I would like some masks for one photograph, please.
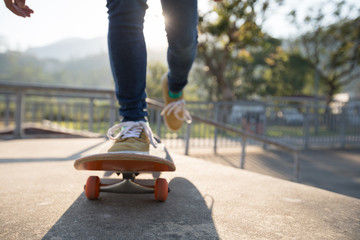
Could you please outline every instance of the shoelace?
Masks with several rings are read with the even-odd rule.
[[[185,101],[183,98],[182,100],[176,101],[170,103],[162,110],[161,115],[169,115],[173,112],[175,117],[179,120],[182,121],[187,121],[185,122],[189,124],[193,121],[192,120],[190,113],[187,110],[185,106]],[[182,111],[183,115],[181,118],[179,115]]]
[[[157,142],[154,137],[152,131],[148,125],[147,124],[147,123],[141,121],[137,122],[133,122],[129,121],[130,122],[123,122],[115,125],[108,130],[107,135],[110,140],[114,140],[126,138],[134,137],[138,138],[144,129],[144,132],[149,138],[151,144],[156,148],[157,146]]]

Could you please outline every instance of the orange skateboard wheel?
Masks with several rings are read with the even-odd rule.
[[[100,178],[97,176],[91,176],[89,177],[88,178],[85,187],[85,193],[86,197],[90,200],[97,200],[99,196],[100,192]]]
[[[168,184],[166,180],[167,179],[159,178],[158,178],[155,183],[154,195],[156,200],[159,201],[163,202],[167,199],[168,193]]]

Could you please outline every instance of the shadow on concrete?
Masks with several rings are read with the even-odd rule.
[[[43,239],[143,239],[219,239],[212,217],[212,207],[214,203],[211,196],[203,196],[192,183],[183,178],[175,178],[169,184],[171,191],[166,202],[160,203],[155,201],[152,194],[124,194],[100,193],[100,199],[96,201],[87,200],[83,193],[78,198],[48,232]],[[210,206],[211,207],[207,207],[206,200]]]
[[[79,158],[85,153],[103,144],[108,141],[105,138],[104,141],[102,141],[96,144],[90,146],[84,149],[69,156],[65,157],[53,158],[49,157],[41,158],[17,158],[19,159],[13,158],[0,158],[0,164],[3,163],[12,163],[31,162],[43,162],[62,161],[72,161]]]
[[[328,190],[334,192],[360,199],[360,149],[338,149],[334,150],[329,150],[325,151],[315,150],[302,151],[300,158],[302,171],[301,174],[301,183]]]
[[[264,174],[269,175],[283,179],[292,181],[295,179],[293,165],[293,155],[288,152],[276,149],[271,149],[263,152],[257,153],[253,153],[249,154],[249,159],[245,165],[245,169],[249,169],[247,167],[248,164],[250,169],[254,169],[256,173],[257,172]],[[300,164],[301,162],[301,155],[300,157]],[[301,168],[300,173],[301,175]]]
[[[356,198],[360,198],[360,149],[332,149],[328,150],[305,150],[300,152],[299,161],[300,159],[300,183],[312,186]],[[281,150],[273,149],[265,151],[260,149],[257,151],[252,151],[246,154],[245,169],[251,171],[290,181],[294,180],[293,169],[293,156],[287,152]],[[229,152],[215,155],[213,154],[194,154],[193,156],[212,162],[216,162],[221,164],[238,168],[240,164],[240,152],[233,153]]]

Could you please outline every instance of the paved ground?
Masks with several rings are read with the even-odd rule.
[[[47,139],[45,140],[22,140],[0,141],[0,239],[221,239],[357,239],[360,234],[360,200],[332,192],[255,173],[216,163],[174,154],[177,172],[163,174],[170,182],[171,192],[166,203],[156,203],[151,195],[129,195],[102,193],[99,201],[88,201],[81,190],[89,172],[73,170],[73,159],[85,154],[98,151],[103,145],[103,139]],[[150,179],[152,175],[144,175],[141,177]]]
[[[355,149],[312,150],[307,150],[300,152],[299,161],[300,159],[300,183],[320,188],[360,199],[360,148]],[[279,150],[264,150],[260,147],[256,146],[247,146],[245,169],[254,172],[267,175],[286,180],[293,180],[293,156],[286,152]],[[239,168],[240,164],[241,149],[219,149],[218,154],[213,154],[211,149],[194,149],[189,152],[192,157],[200,158],[207,161]]]

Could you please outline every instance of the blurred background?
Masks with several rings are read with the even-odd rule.
[[[189,86],[187,95],[189,99],[211,101],[257,98],[272,96],[322,96],[328,104],[333,100],[355,98],[359,96],[358,47],[359,35],[359,13],[360,3],[354,0],[338,1],[304,0],[299,5],[296,0],[225,1],[216,4],[212,1],[200,0],[199,5],[200,22],[199,27],[199,55],[191,77],[195,86]],[[90,86],[104,88],[112,88],[113,84],[108,62],[106,37],[107,31],[106,1],[89,1],[81,0],[76,2],[55,0],[50,3],[44,0],[28,1],[29,6],[35,11],[31,18],[24,19],[14,15],[2,4],[0,11],[0,80],[30,83],[41,83],[76,86]],[[166,50],[167,44],[160,1],[156,0],[149,0],[144,30],[148,48],[149,68],[166,68]],[[149,70],[149,97],[157,98],[159,90],[153,85],[154,78]],[[215,57],[215,64],[210,64],[206,61],[207,57]],[[226,62],[221,58],[220,53],[226,53]],[[227,84],[223,84],[221,78],[226,78]],[[227,67],[219,66],[220,61]],[[337,96],[340,92],[346,94]]]

